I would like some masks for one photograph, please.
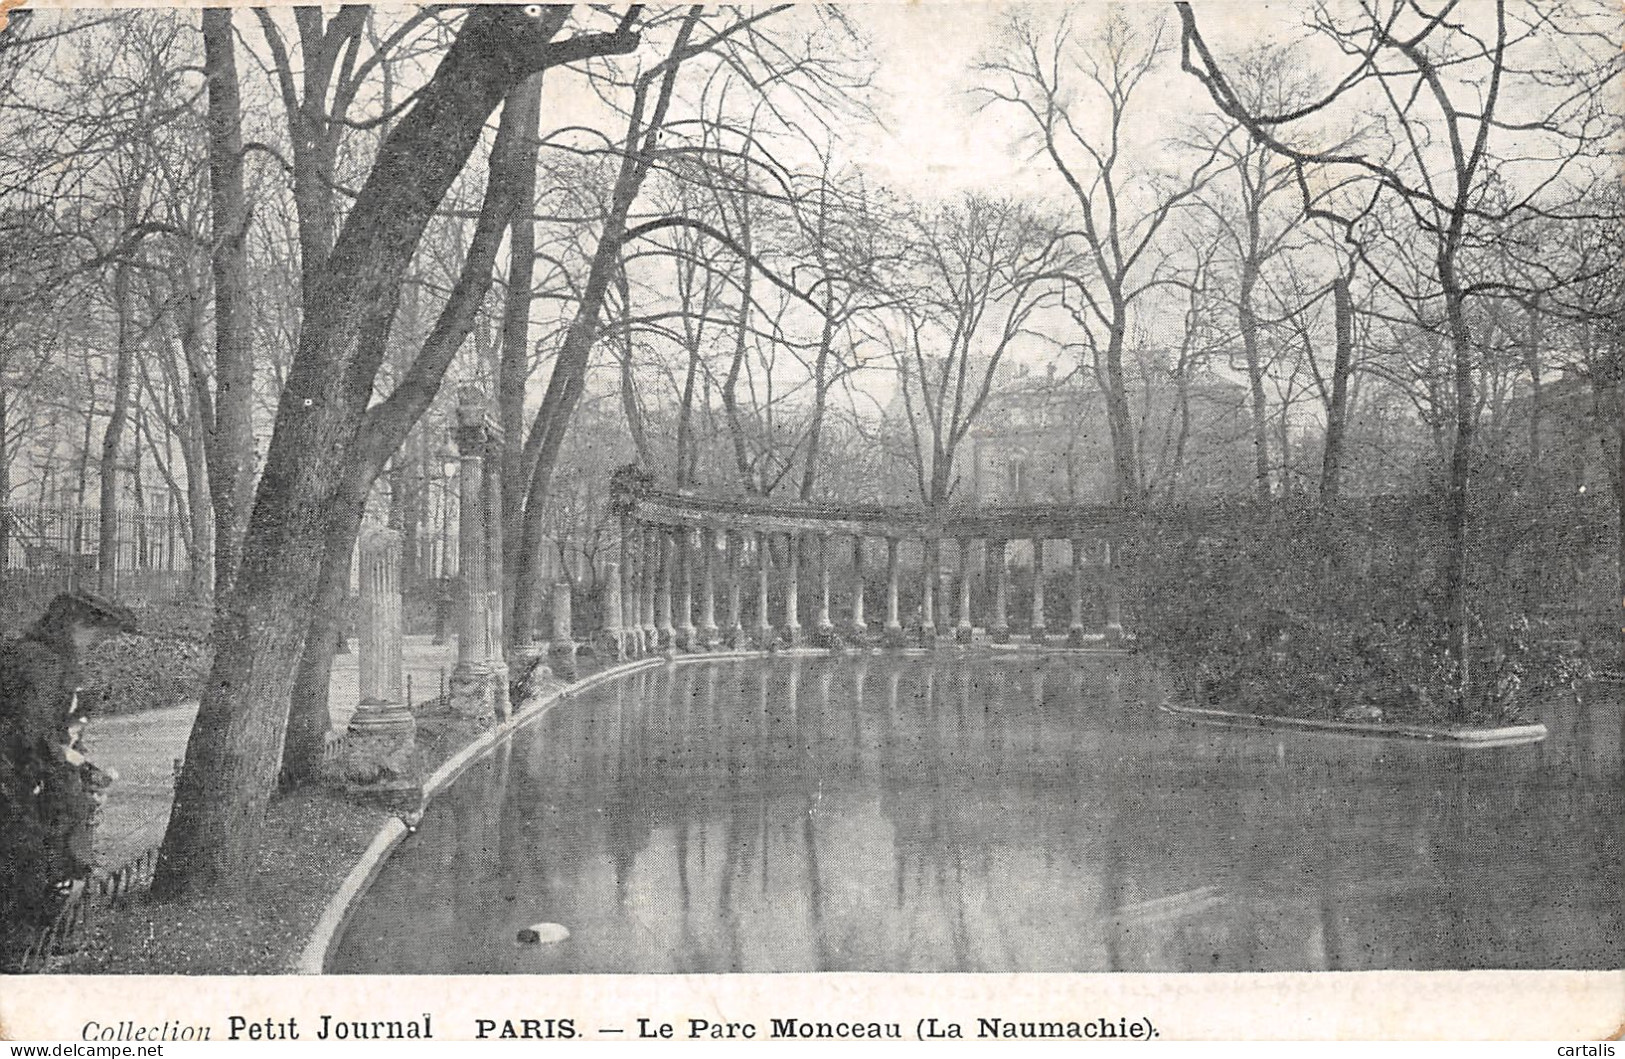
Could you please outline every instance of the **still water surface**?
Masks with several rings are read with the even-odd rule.
[[[354,973],[756,972],[791,971],[1223,971],[1625,967],[1622,861],[1621,702],[1604,688],[1550,706],[1545,743],[1472,751],[1403,741],[1199,726],[1156,710],[1160,684],[1135,661],[1104,658],[994,656],[945,652],[927,659],[869,656],[712,662],[646,670],[564,702],[472,769],[437,800],[358,905],[329,969]],[[563,924],[571,935],[559,945],[517,945],[516,931],[539,921]]]

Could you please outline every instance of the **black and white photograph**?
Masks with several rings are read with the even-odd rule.
[[[0,958],[0,992],[51,976],[380,976],[713,976],[1129,974],[1251,976],[1296,972],[1596,972],[1625,983],[1625,10],[1612,0],[1330,0],[693,6],[7,7],[0,35]],[[347,1022],[300,1012],[299,1036],[573,1038],[623,1032],[603,1019]],[[1162,1036],[1116,1010],[1094,1021],[1011,1024],[958,1011],[966,1036]],[[759,1036],[850,1036],[839,1009],[807,1006],[759,1023]],[[1625,1001],[1572,1028],[1593,1037],[1625,1019]]]

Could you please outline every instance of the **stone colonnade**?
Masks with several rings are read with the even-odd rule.
[[[868,553],[884,542],[885,582],[880,601],[881,641],[891,646],[935,644],[939,636],[969,644],[978,628],[995,643],[1011,643],[1013,625],[1008,607],[1014,589],[1009,550],[1013,539],[1029,541],[1033,560],[1027,578],[1031,610],[1026,643],[1080,646],[1099,640],[1114,644],[1123,638],[1120,600],[1109,531],[1066,529],[1059,537],[1040,521],[1018,537],[995,518],[980,517],[985,526],[907,527],[879,515],[866,519],[842,513],[827,528],[806,517],[779,517],[720,501],[702,502],[713,510],[690,510],[681,497],[645,498],[622,517],[619,559],[609,567],[602,637],[611,656],[624,659],[666,649],[686,650],[870,639]],[[1046,625],[1045,581],[1060,550],[1045,547],[1056,538],[1070,542],[1069,623],[1063,630]],[[906,628],[899,604],[903,573],[899,553],[904,541],[917,541],[924,560],[918,576],[918,613]],[[800,597],[810,592],[812,629],[802,627]],[[1091,582],[1103,603],[1103,614],[1088,613]],[[837,584],[836,568],[847,573]]]

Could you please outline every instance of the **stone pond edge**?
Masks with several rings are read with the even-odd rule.
[[[426,804],[481,757],[501,742],[557,705],[595,685],[668,664],[693,664],[701,662],[775,657],[818,657],[844,653],[826,648],[803,647],[774,650],[728,650],[670,656],[658,655],[617,664],[574,682],[550,689],[528,701],[508,719],[486,730],[442,763],[422,784],[422,804]],[[391,816],[383,825],[327,903],[290,973],[304,975],[323,975],[332,944],[345,928],[355,902],[366,892],[397,845],[410,833],[400,816]],[[1124,655],[1120,648],[1095,647],[1075,648],[1027,645],[997,645],[1000,652],[1054,653],[1084,655]],[[912,657],[938,653],[932,648],[877,649],[873,652]]]
[[[1547,726],[1538,722],[1489,728],[1452,727],[1411,724],[1384,724],[1288,717],[1183,705],[1166,698],[1158,707],[1163,711],[1194,720],[1236,726],[1291,729],[1326,732],[1372,738],[1397,738],[1449,744],[1469,748],[1485,748],[1529,744],[1545,739],[1548,734]]]

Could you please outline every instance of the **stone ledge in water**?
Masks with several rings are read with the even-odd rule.
[[[569,936],[569,930],[561,924],[553,923],[538,923],[528,927],[520,929],[517,934],[517,942],[523,944],[555,944],[566,940]]]
[[[1393,737],[1446,743],[1477,748],[1513,745],[1537,742],[1546,738],[1548,731],[1544,725],[1538,722],[1491,727],[1437,726],[1409,723],[1378,723],[1344,720],[1328,720],[1252,713],[1183,705],[1165,700],[1160,706],[1164,711],[1202,721],[1261,727],[1273,727],[1377,737]]]

